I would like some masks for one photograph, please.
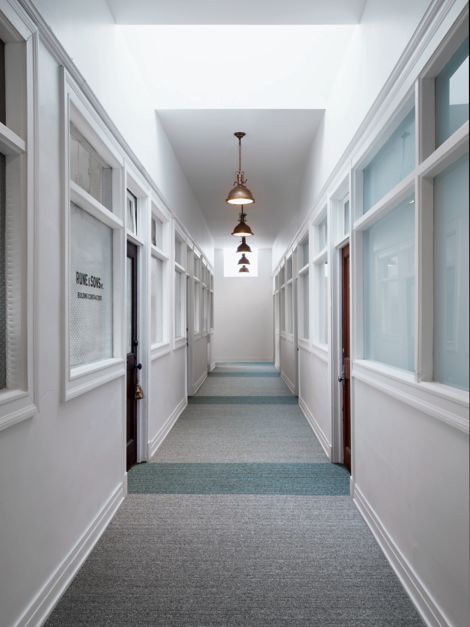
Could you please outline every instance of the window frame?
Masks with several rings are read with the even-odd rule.
[[[188,267],[188,255],[187,253],[189,244],[185,236],[174,219],[173,238],[173,258],[174,262],[173,281],[173,328],[172,335],[173,349],[177,349],[186,346],[187,340],[187,305],[186,301],[187,297],[187,291],[186,287]],[[181,278],[180,313],[181,335],[177,335],[176,321],[177,309],[177,301],[176,297],[177,283],[176,276],[178,273]],[[176,251],[179,244],[181,251],[180,263],[176,258]]]
[[[150,224],[149,245],[150,250],[149,273],[150,294],[151,290],[152,272],[151,268],[152,264],[152,258],[158,259],[163,262],[162,281],[162,340],[158,342],[153,342],[151,325],[152,323],[152,304],[150,295],[150,310],[149,312],[150,324],[149,334],[150,342],[150,353],[152,361],[167,354],[171,349],[172,343],[173,325],[171,321],[173,290],[172,283],[170,279],[171,261],[171,236],[172,232],[171,225],[171,217],[169,213],[159,200],[152,193],[151,197],[149,217]],[[162,222],[162,248],[152,243],[152,220],[153,216]]]
[[[35,342],[36,329],[35,316],[37,300],[36,275],[36,260],[37,250],[34,238],[35,224],[35,201],[37,129],[35,123],[38,105],[35,91],[38,80],[37,72],[38,40],[37,29],[21,8],[2,2],[0,16],[0,36],[5,43],[5,104],[6,124],[0,123],[0,149],[6,158],[6,183],[16,190],[7,200],[5,210],[8,215],[10,203],[18,203],[19,209],[14,211],[14,215],[23,219],[23,224],[16,230],[14,245],[5,241],[5,247],[15,258],[14,263],[9,265],[16,273],[8,280],[16,285],[16,294],[20,297],[9,303],[17,326],[14,336],[20,339],[13,343],[9,341],[7,328],[5,344],[7,376],[9,360],[13,359],[20,373],[11,388],[7,387],[0,391],[0,431],[33,417],[37,412],[34,366],[36,357]],[[14,44],[12,52],[7,50],[10,43]]]
[[[81,92],[79,87],[65,69],[61,67],[63,124],[62,129],[63,180],[64,216],[63,241],[63,258],[64,262],[63,279],[63,348],[62,383],[63,399],[66,402],[125,374],[124,310],[125,302],[124,270],[125,256],[125,238],[123,196],[122,191],[124,184],[124,157],[104,126]],[[71,237],[70,228],[70,208],[72,202],[108,227],[112,230],[113,312],[113,357],[73,367],[70,366],[70,346],[69,309]],[[70,161],[69,140],[71,122],[93,147],[112,166],[112,185],[113,211],[109,210],[70,178]]]

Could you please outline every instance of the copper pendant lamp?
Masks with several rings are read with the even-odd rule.
[[[246,242],[246,237],[244,236],[243,235],[241,244],[238,246],[236,252],[239,253],[250,253],[252,252],[250,247]]]
[[[240,205],[253,204],[255,201],[251,191],[246,186],[247,180],[241,166],[241,140],[247,134],[243,132],[235,132],[234,135],[238,138],[239,148],[239,166],[236,175],[236,180],[226,199],[226,203],[234,205]]]
[[[240,259],[239,258],[238,265],[250,265],[250,261],[249,260],[244,253]]]
[[[243,266],[239,269],[240,274],[241,273],[248,273],[249,271],[249,270],[245,265]]]
[[[245,237],[252,236],[253,233],[249,225],[245,221],[246,215],[242,210],[240,216],[240,220],[238,224],[234,228],[232,235],[238,237]]]

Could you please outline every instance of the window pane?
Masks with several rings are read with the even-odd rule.
[[[162,250],[164,250],[164,225],[163,221],[158,218],[157,216],[153,215],[152,218],[151,231],[151,235],[152,245],[156,246]]]
[[[199,282],[194,282],[194,301],[193,306],[194,304],[193,319],[194,317],[193,324],[194,332],[197,333],[200,331],[201,315],[200,305],[201,299],[201,286]]]
[[[292,283],[287,284],[287,292],[286,315],[286,329],[288,333],[293,333],[293,323],[292,308],[293,304],[292,289]]]
[[[182,298],[182,289],[183,283],[182,279],[183,275],[179,272],[175,272],[175,337],[179,338],[183,336],[182,321],[182,307],[183,303]]]
[[[134,194],[127,189],[127,230],[134,235],[137,235],[137,199]]]
[[[302,275],[302,319],[302,325],[301,334],[304,339],[309,339],[309,277],[308,273]]]
[[[349,233],[350,229],[350,204],[349,200],[348,200],[344,202],[343,209],[343,234],[346,235]]]
[[[6,204],[5,175],[5,156],[0,153],[0,390],[6,387],[6,351],[7,347],[6,328],[6,242],[6,232],[5,228],[6,222],[6,214],[5,216]]]
[[[435,83],[436,111],[436,147],[440,145],[462,125],[469,119],[469,42],[468,38],[456,52],[452,58],[438,76]]]
[[[413,108],[363,171],[363,213],[367,211],[415,168],[415,113]]]
[[[113,237],[112,229],[105,225],[76,205],[72,203],[70,232],[71,236],[70,277],[70,366],[75,366],[92,363],[113,356],[113,275],[112,271],[113,253],[112,247]]]
[[[285,332],[286,328],[285,319],[285,288],[284,286],[281,290],[280,295],[280,317],[281,331]]]
[[[112,209],[112,169],[100,156],[96,151],[78,131],[74,125],[70,125],[70,175],[71,179],[102,204],[111,211]]]
[[[151,338],[152,344],[160,343],[163,342],[163,326],[164,328],[163,316],[163,261],[157,258],[153,257],[151,259]]]
[[[328,264],[326,262],[316,266],[317,278],[317,286],[318,298],[317,302],[318,322],[317,341],[323,344],[328,344]]]
[[[321,251],[326,247],[327,243],[327,218],[325,217],[320,224],[316,227],[317,237],[317,252]]]
[[[177,236],[175,239],[175,260],[177,264],[183,265],[183,254],[182,256],[183,243],[179,239]]]
[[[469,179],[468,171],[469,160],[467,154],[434,179],[434,379],[440,382],[468,390],[469,386],[469,199],[468,193]]]
[[[300,254],[301,260],[299,266],[299,268],[303,267],[309,263],[309,241],[307,237],[302,243],[300,249]]]
[[[414,198],[407,199],[364,233],[364,357],[407,370],[414,370],[415,340],[415,224]]]

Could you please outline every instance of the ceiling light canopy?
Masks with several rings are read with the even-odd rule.
[[[239,166],[236,175],[236,180],[226,199],[226,203],[234,205],[240,205],[253,204],[255,201],[251,191],[246,186],[247,180],[241,166],[241,140],[246,134],[243,132],[235,132],[234,135],[238,138],[239,146]]]
[[[243,235],[241,243],[237,248],[236,252],[239,253],[250,253],[252,252],[250,247],[246,242],[246,237],[244,236]]]

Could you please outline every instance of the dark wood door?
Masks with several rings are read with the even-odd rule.
[[[341,250],[342,268],[342,372],[341,376],[342,384],[342,409],[343,431],[343,451],[344,463],[350,472],[351,470],[351,411],[350,388],[350,281],[349,277],[350,257],[349,244]]]
[[[137,305],[138,269],[137,265],[138,261],[138,251],[136,246],[128,242],[127,245],[127,298],[127,423],[127,470],[137,463],[137,411],[136,388],[138,380],[138,369],[142,367],[138,362],[138,314]]]

